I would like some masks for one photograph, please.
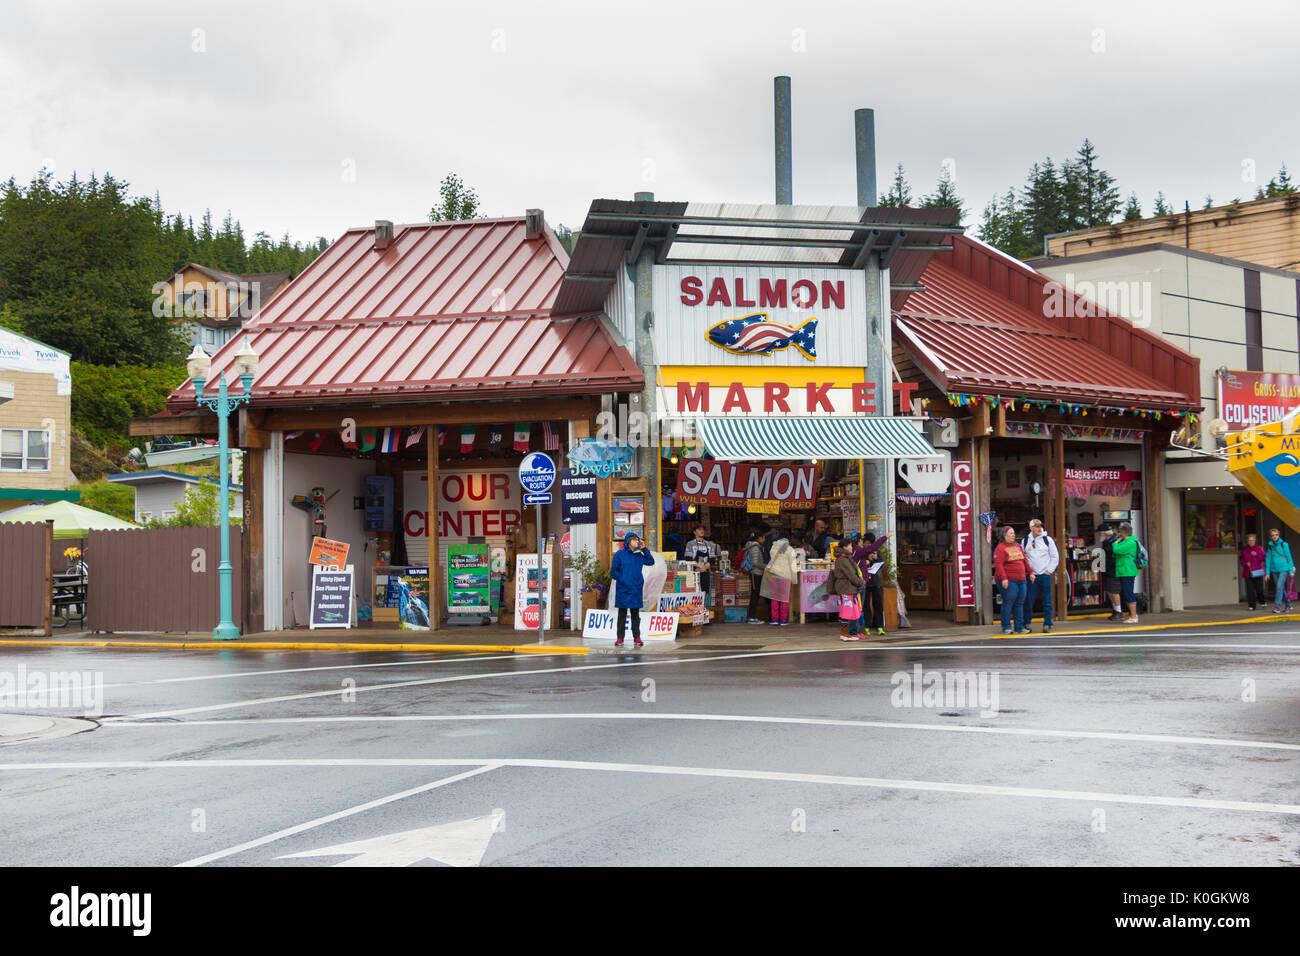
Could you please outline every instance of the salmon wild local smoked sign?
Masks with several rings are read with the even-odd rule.
[[[676,501],[688,504],[746,508],[749,501],[777,502],[780,508],[803,510],[814,508],[816,496],[816,466],[809,465],[750,464],[686,459],[678,470]]]

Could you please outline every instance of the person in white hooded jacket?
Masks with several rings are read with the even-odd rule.
[[[1030,576],[1029,590],[1026,599],[1026,626],[1032,629],[1033,609],[1036,597],[1041,598],[1043,619],[1042,632],[1050,632],[1053,624],[1053,609],[1052,592],[1055,573],[1059,565],[1059,552],[1055,541],[1046,533],[1041,520],[1033,519],[1030,523],[1030,532],[1021,544],[1027,559]]]

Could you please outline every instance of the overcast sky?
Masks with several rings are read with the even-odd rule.
[[[1124,194],[1136,190],[1148,215],[1157,189],[1176,206],[1248,197],[1275,172],[1283,162],[1300,178],[1300,126],[1297,122],[1299,4],[1287,2],[892,3],[644,2],[278,2],[84,2],[5,0],[0,17],[0,176],[26,182],[44,164],[58,176],[110,171],[142,195],[160,194],[166,211],[234,213],[250,237],[258,230],[305,239],[380,219],[423,221],[445,173],[453,170],[478,191],[486,215],[514,215],[539,205],[551,223],[580,227],[590,199],[653,191],[659,200],[773,200],[772,76],[792,76],[794,113],[794,198],[797,203],[854,202],[853,109],[875,108],[880,188],[902,161],[918,194],[931,190],[944,160],[952,160],[971,226],[991,196],[1021,182],[1033,160],[1066,158],[1089,136]]]

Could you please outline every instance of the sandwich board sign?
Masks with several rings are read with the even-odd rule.
[[[342,569],[329,569],[314,565],[310,598],[309,629],[328,628],[351,628],[354,612],[354,566],[348,565]]]

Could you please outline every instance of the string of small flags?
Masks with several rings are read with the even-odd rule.
[[[1126,406],[1094,405],[1056,400],[1033,399],[1026,397],[1012,398],[998,395],[992,396],[961,393],[947,393],[947,400],[953,407],[973,407],[982,403],[994,408],[999,406],[1011,411],[1052,410],[1060,413],[1087,417],[1090,412],[1100,417],[1111,415],[1134,415],[1145,419],[1149,418],[1159,421],[1164,415],[1179,419],[1196,413],[1174,409],[1155,409],[1141,408],[1136,405]]]
[[[1066,424],[1055,425],[1048,423],[1015,421],[1007,423],[1006,432],[1008,436],[1027,436],[1050,437],[1054,434],[1054,429],[1059,430],[1064,437],[1073,439],[1098,438],[1113,440],[1141,440],[1146,433],[1142,430],[1130,428],[1117,428],[1098,426],[1085,426]]]
[[[367,427],[353,430],[339,429],[339,435],[344,448],[363,453],[377,450],[381,453],[394,453],[417,444],[423,439],[427,426],[420,425],[404,429],[400,427]],[[512,428],[513,448],[515,452],[528,453],[531,445],[532,422],[520,422],[510,426],[492,425],[486,426],[488,452],[500,452],[506,437],[506,427]],[[473,452],[478,432],[477,425],[437,426],[436,443],[441,448],[447,446],[447,437],[455,428],[460,453],[467,455]],[[560,431],[556,424],[548,421],[542,423],[543,449],[559,452],[561,446]],[[309,444],[313,452],[318,451],[324,439],[324,431],[314,431]],[[285,438],[291,440],[306,433],[301,431],[288,433]]]

